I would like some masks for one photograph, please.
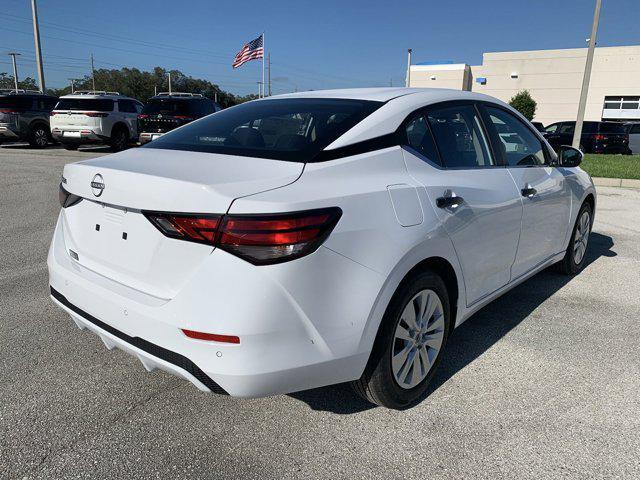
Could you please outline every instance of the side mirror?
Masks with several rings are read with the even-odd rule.
[[[579,150],[570,146],[564,146],[559,147],[558,151],[559,165],[563,167],[576,167],[580,165],[583,159],[583,153]]]

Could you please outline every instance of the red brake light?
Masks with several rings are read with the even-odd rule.
[[[273,264],[298,258],[311,253],[317,249],[332,231],[341,216],[342,212],[338,207],[283,214],[265,215],[226,215],[222,216],[189,214],[172,214],[152,212],[145,212],[146,217],[167,237],[214,245],[255,265]]]
[[[144,119],[149,117],[149,115],[147,114],[138,114],[137,118],[140,119]]]
[[[107,117],[109,114],[106,112],[78,112],[79,114],[83,114],[90,117]]]
[[[173,238],[214,245],[215,237],[220,217],[216,215],[171,214],[150,212],[145,214],[150,221],[166,236]]]
[[[0,109],[0,113],[11,114],[17,114],[21,112],[15,110],[9,109]]]
[[[607,137],[605,135],[597,134],[594,137],[595,140],[598,141],[604,141]]]
[[[240,340],[238,336],[226,335],[215,334],[207,333],[184,329],[182,329],[183,333],[190,338],[209,341],[221,342],[226,343],[239,344]]]
[[[192,117],[183,115],[175,115],[174,117],[175,119],[192,120]]]

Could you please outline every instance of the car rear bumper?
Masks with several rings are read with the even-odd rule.
[[[56,140],[65,143],[75,143],[79,144],[92,143],[103,143],[108,141],[109,137],[102,134],[102,129],[84,128],[79,128],[75,129],[71,128],[63,128],[55,127],[51,129],[52,136]]]
[[[255,397],[297,391],[355,379],[360,376],[368,359],[369,350],[361,347],[363,328],[383,281],[379,275],[325,248],[296,261],[268,267],[255,267],[225,252],[216,250],[173,299],[160,299],[121,284],[88,269],[72,258],[65,246],[61,215],[48,256],[49,277],[53,300],[69,314],[78,326],[87,328],[100,336],[107,347],[117,347],[138,357],[147,370],[159,368],[183,377],[202,390],[242,397]],[[187,337],[181,329],[240,336],[240,344],[234,344],[200,340]],[[305,299],[295,289],[310,282],[314,285]]]
[[[145,144],[153,140],[154,139],[164,135],[164,133],[150,133],[144,132],[139,135],[139,143],[141,144]]]
[[[5,125],[1,125],[0,123],[0,140],[6,141],[9,140],[16,140],[20,138],[20,136],[11,126]]]

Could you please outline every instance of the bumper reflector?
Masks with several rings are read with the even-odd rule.
[[[239,344],[240,340],[238,336],[226,335],[214,334],[182,329],[183,333],[190,338],[202,340],[219,342],[226,343]]]

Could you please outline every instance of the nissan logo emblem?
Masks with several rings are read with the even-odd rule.
[[[94,196],[99,197],[101,196],[105,188],[105,184],[104,183],[103,178],[100,174],[96,174],[90,184],[93,192]]]

